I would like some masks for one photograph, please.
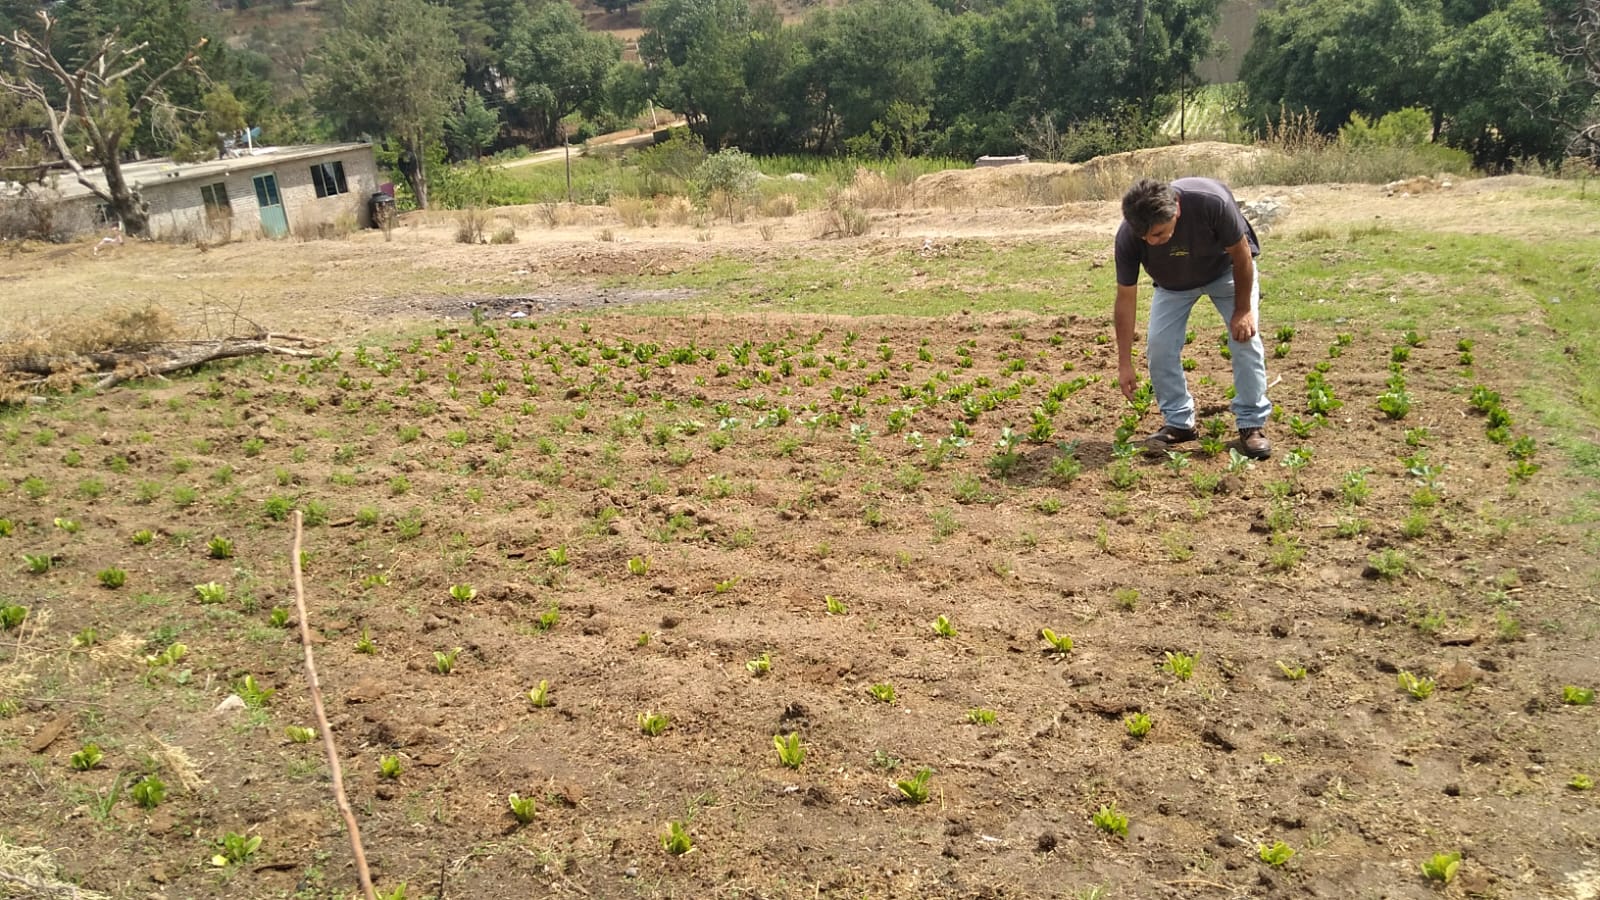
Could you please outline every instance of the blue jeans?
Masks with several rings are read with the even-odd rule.
[[[1196,427],[1194,405],[1182,366],[1182,353],[1191,310],[1200,296],[1207,295],[1222,318],[1231,353],[1235,396],[1231,405],[1238,429],[1263,427],[1273,407],[1266,395],[1267,383],[1259,298],[1259,278],[1253,284],[1251,304],[1256,313],[1257,333],[1250,341],[1241,343],[1233,339],[1229,327],[1234,309],[1234,278],[1231,266],[1223,275],[1206,285],[1186,290],[1170,290],[1156,286],[1150,310],[1147,355],[1149,374],[1165,425],[1188,429]]]

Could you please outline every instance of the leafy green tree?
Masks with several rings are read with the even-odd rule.
[[[1515,0],[1467,25],[1444,44],[1433,93],[1437,111],[1443,115],[1444,137],[1451,144],[1471,152],[1477,165],[1501,170],[1520,157],[1540,157],[1550,162],[1560,158],[1569,137],[1561,124],[1581,114],[1590,93],[1573,88],[1562,60],[1552,50],[1543,11],[1535,0]]]
[[[602,86],[602,112],[609,120],[612,130],[638,115],[645,109],[649,98],[648,75],[642,65],[631,61],[619,61],[608,70]]]
[[[884,150],[908,148],[927,119],[935,88],[936,51],[944,24],[942,14],[926,0],[865,0],[833,11],[818,12],[805,22],[804,32],[811,73],[811,93],[826,113],[818,143],[825,151],[856,137],[872,134],[875,122],[880,143],[892,144]],[[863,148],[875,142],[869,138]]]
[[[1374,119],[1389,111],[1413,105],[1433,106],[1427,93],[1433,84],[1445,31],[1441,0],[1288,0],[1272,10],[1262,10],[1242,65],[1241,78],[1249,88],[1249,109],[1259,125],[1274,121],[1282,111],[1310,110],[1320,130],[1331,134],[1356,111]]]
[[[518,25],[504,46],[504,68],[516,86],[516,101],[541,139],[552,144],[560,139],[560,121],[573,112],[597,113],[607,72],[621,59],[621,43],[611,36],[587,31],[577,10],[565,0],[544,0]]]
[[[306,81],[316,108],[346,137],[392,135],[404,150],[400,165],[420,209],[428,207],[426,148],[440,141],[445,119],[459,94],[464,67],[447,9],[421,0],[348,0],[337,27],[326,35]]]
[[[487,107],[482,96],[472,89],[465,89],[457,107],[451,110],[444,123],[446,141],[453,155],[459,159],[479,159],[485,149],[492,145],[497,138],[501,127],[501,121],[498,112]]]
[[[639,52],[653,78],[656,96],[665,105],[685,116],[691,129],[710,146],[719,147],[732,132],[747,91],[744,69],[745,53],[754,32],[754,19],[747,0],[654,0],[642,14],[646,33],[640,38]]]

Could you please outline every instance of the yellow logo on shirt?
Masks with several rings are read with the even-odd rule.
[[[1186,257],[1190,254],[1186,247],[1175,247],[1168,250],[1168,255],[1171,257]]]

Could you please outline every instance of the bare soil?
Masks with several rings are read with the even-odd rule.
[[[289,574],[291,505],[312,516],[304,540],[309,622],[343,772],[379,886],[415,897],[1063,897],[1274,897],[1596,897],[1600,808],[1573,776],[1600,777],[1596,709],[1562,702],[1564,686],[1597,688],[1595,562],[1568,511],[1591,483],[1568,471],[1514,395],[1523,365],[1489,337],[1464,368],[1452,338],[1427,336],[1400,367],[1413,408],[1398,421],[1377,411],[1397,336],[1369,330],[1301,329],[1277,360],[1275,458],[1230,471],[1228,453],[1115,460],[1110,439],[1124,416],[1106,320],[1016,314],[942,319],[558,314],[653,300],[608,286],[611,274],[675,269],[726,252],[863,261],[873,247],[939,235],[1110,234],[1111,203],[1039,210],[909,210],[865,242],[814,242],[799,223],[769,242],[742,224],[709,241],[654,229],[596,242],[584,226],[534,230],[512,247],[457,246],[443,216],[344,241],[193,248],[30,248],[4,265],[6,320],[46,327],[53,313],[158,299],[195,318],[238,307],[274,330],[331,335],[339,352],[317,361],[255,360],[8,415],[3,427],[0,602],[29,608],[21,627],[0,633],[1,839],[49,850],[68,881],[116,897],[346,897],[355,889],[351,857],[319,746],[289,741],[284,726],[312,724]],[[1506,199],[1528,185],[1480,183],[1421,197],[1386,197],[1373,187],[1299,190],[1289,228],[1369,219],[1474,230],[1492,204],[1505,228],[1537,227],[1537,201]],[[1231,437],[1215,323],[1197,316],[1191,380],[1201,411]],[[1475,384],[1499,392],[1542,468],[1524,482],[1466,398]],[[1309,418],[1306,384],[1318,363],[1342,406],[1302,439],[1286,423]],[[212,864],[228,832],[263,839],[243,864]],[[246,676],[275,693],[255,707],[217,712]],[[1448,887],[1425,879],[1420,862],[1456,851],[1464,861]],[[795,733],[807,751],[798,770],[780,765],[772,737]],[[150,774],[167,784],[165,802],[141,808],[129,787]],[[685,825],[694,849],[678,857],[662,848],[669,821]],[[930,769],[928,803],[911,803],[895,784]],[[1096,828],[1093,815],[1111,806],[1128,816],[1126,836]],[[1258,848],[1281,841],[1297,852],[1285,866],[1268,865]],[[1401,672],[1434,680],[1425,700],[1399,689]],[[532,822],[513,819],[508,794],[536,798]],[[92,741],[105,759],[79,772],[70,757]],[[1052,653],[1040,629],[1072,636],[1071,652]],[[214,581],[228,599],[204,604],[194,588]],[[149,661],[177,641],[188,653],[170,664]],[[659,737],[640,730],[646,713],[668,717]],[[1126,727],[1136,713],[1153,723],[1141,740]],[[1016,456],[995,459],[1010,428]],[[29,575],[22,554],[52,561]],[[551,706],[527,698],[547,681]]]

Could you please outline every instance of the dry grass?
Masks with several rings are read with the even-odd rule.
[[[766,200],[763,211],[766,216],[777,218],[786,218],[791,217],[799,211],[799,200],[795,195],[786,193],[774,196]]]
[[[632,228],[636,228],[646,224],[647,213],[650,209],[646,202],[638,198],[617,196],[612,198],[609,204],[619,217],[625,226]]]
[[[664,220],[673,225],[683,225],[688,223],[694,214],[694,209],[692,204],[686,196],[678,195],[672,195],[665,197],[658,196],[655,200],[655,206]]]
[[[109,900],[109,895],[83,888],[61,879],[53,858],[49,851],[41,847],[21,847],[10,844],[4,838],[0,838],[0,897],[9,898],[78,898],[82,900]]]

